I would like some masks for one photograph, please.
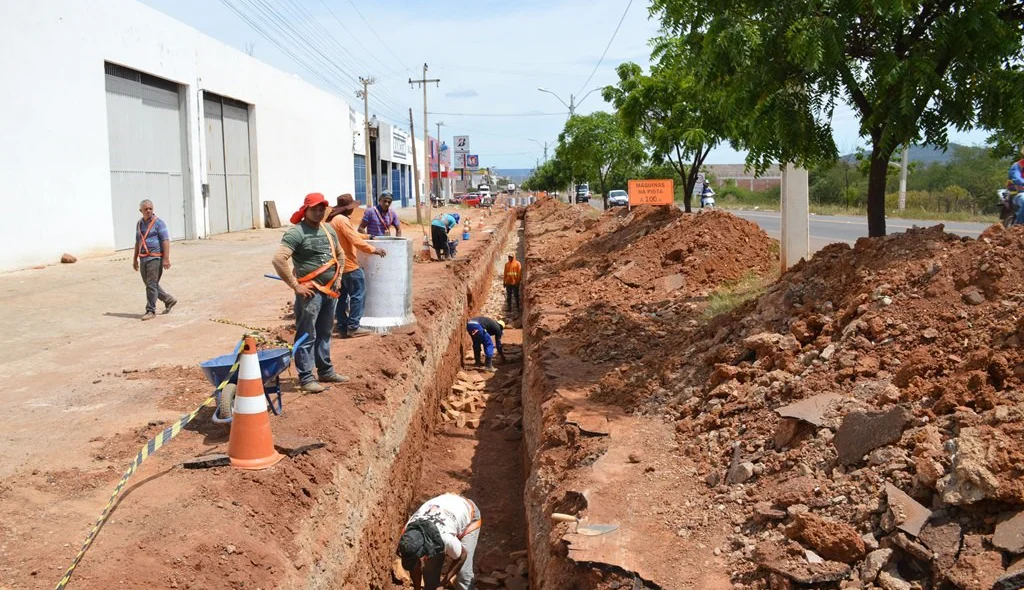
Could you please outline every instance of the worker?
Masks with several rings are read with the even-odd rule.
[[[287,230],[273,259],[273,265],[278,275],[295,293],[294,311],[296,326],[296,338],[306,333],[307,339],[294,350],[294,359],[300,382],[300,390],[309,393],[322,393],[325,389],[324,383],[345,383],[349,378],[338,374],[333,367],[331,357],[331,338],[345,257],[334,229],[325,220],[328,203],[321,193],[306,194],[303,205],[289,218],[293,226]],[[318,375],[316,379],[313,374],[314,366]]]
[[[350,217],[359,204],[347,193],[337,197],[337,205],[329,215],[328,221],[338,236],[342,250],[345,255],[340,294],[336,312],[336,329],[342,338],[354,338],[369,335],[372,331],[360,327],[363,310],[363,303],[366,290],[364,274],[358,263],[356,249],[372,255],[387,256],[386,250],[372,246],[351,226]]]
[[[397,552],[403,566],[410,574],[414,589],[435,590],[439,588],[453,588],[457,590],[469,590],[474,584],[473,559],[480,532],[481,518],[479,509],[473,501],[455,494],[447,493],[427,501],[410,517],[400,538]]]
[[[431,221],[431,230],[432,244],[439,261],[452,257],[448,244],[448,233],[457,226],[460,220],[460,215],[457,213],[442,213]]]
[[[165,222],[155,215],[152,200],[143,200],[140,204],[141,219],[137,222],[133,260],[133,269],[139,272],[146,287],[146,309],[140,320],[147,321],[155,317],[157,299],[164,303],[164,314],[169,313],[177,302],[175,298],[161,288],[160,283],[163,271],[171,268],[169,234]]]
[[[509,253],[507,262],[504,267],[504,284],[506,292],[506,311],[511,314],[513,306],[513,298],[515,301],[515,307],[517,311],[521,309],[520,299],[521,265],[515,258],[515,254]]]
[[[372,238],[390,235],[391,226],[395,228],[395,237],[401,237],[401,225],[397,213],[390,209],[393,199],[391,191],[384,190],[378,199],[378,204],[366,209],[359,227],[360,233],[366,233]]]
[[[485,370],[493,372],[497,370],[493,367],[493,357],[496,348],[502,361],[506,360],[501,340],[505,324],[502,320],[496,321],[487,317],[479,316],[470,319],[467,323],[467,331],[472,339],[474,352],[475,366],[481,366],[481,348],[485,356]]]

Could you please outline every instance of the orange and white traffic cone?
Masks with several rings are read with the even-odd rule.
[[[233,467],[243,469],[257,470],[271,467],[284,457],[274,449],[273,439],[257,352],[255,339],[249,335],[244,338],[243,352],[239,363],[238,380],[228,447],[228,454]]]

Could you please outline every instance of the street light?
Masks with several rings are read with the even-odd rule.
[[[546,140],[543,144],[540,141],[532,138],[527,138],[531,141],[538,144],[539,146],[543,148],[544,152],[544,157],[545,163],[548,158],[547,154],[548,148],[548,144]]]
[[[538,91],[551,94],[557,98],[569,111],[569,116],[572,117],[575,113],[575,109],[591,94],[599,89],[601,87],[596,87],[588,92],[578,101],[575,100],[575,96],[571,94],[569,103],[567,103],[554,92],[543,87],[537,87]]]

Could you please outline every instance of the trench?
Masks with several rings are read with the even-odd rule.
[[[529,588],[528,576],[525,511],[523,494],[525,479],[523,458],[521,388],[522,364],[522,328],[520,312],[506,313],[502,272],[509,253],[522,258],[522,222],[513,228],[506,243],[494,260],[489,288],[471,307],[471,314],[504,320],[506,324],[503,339],[506,361],[495,358],[495,373],[474,370],[471,343],[463,332],[462,370],[458,373],[449,394],[439,405],[438,427],[435,435],[424,444],[422,473],[414,489],[412,510],[431,497],[447,492],[457,493],[475,501],[480,509],[483,523],[474,561],[477,588]],[[409,587],[400,568],[395,567],[393,589]]]

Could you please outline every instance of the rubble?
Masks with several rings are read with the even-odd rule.
[[[871,413],[858,411],[847,413],[833,440],[840,463],[847,465],[859,462],[866,453],[899,440],[910,417],[907,409],[901,406],[897,406],[885,412]]]
[[[921,530],[931,515],[931,511],[927,509],[901,490],[890,483],[886,483],[885,490],[888,502],[888,509],[892,515],[896,527],[916,537],[920,534]]]

